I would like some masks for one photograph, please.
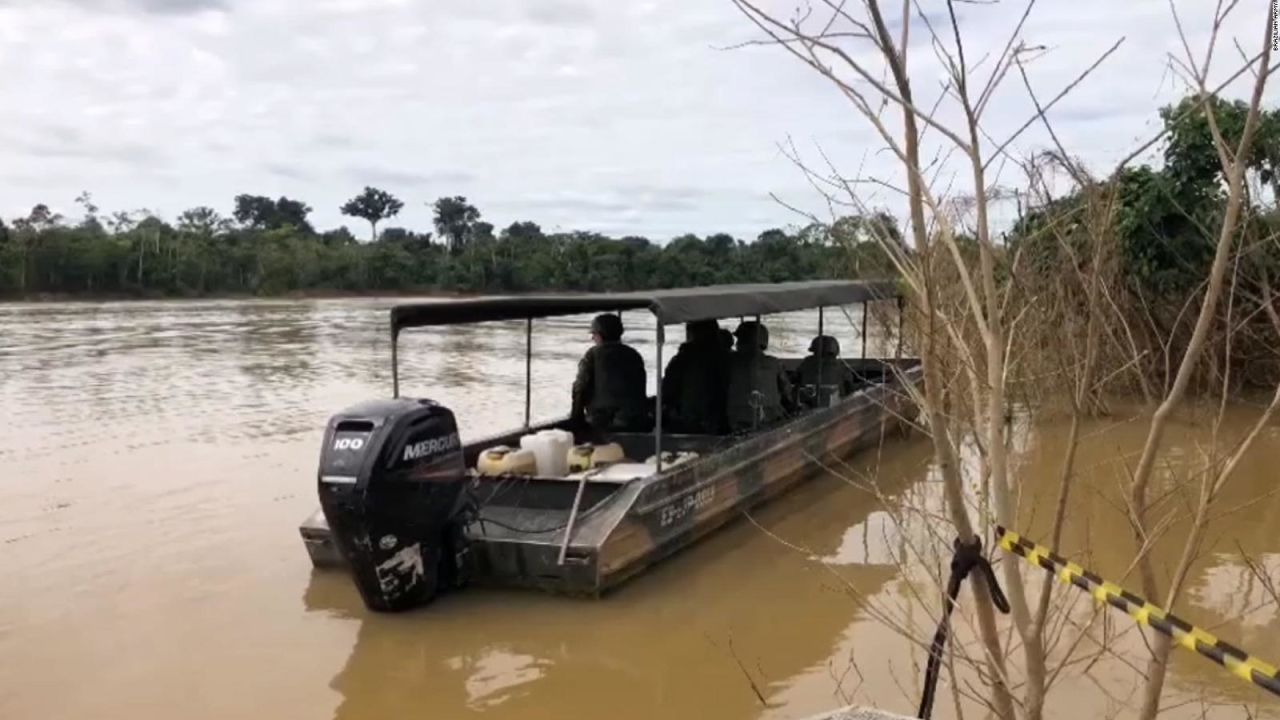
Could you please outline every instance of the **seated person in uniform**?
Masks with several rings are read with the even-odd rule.
[[[799,388],[798,399],[800,403],[808,407],[820,407],[828,405],[832,398],[840,398],[850,394],[856,389],[857,380],[851,369],[839,358],[840,347],[835,337],[820,335],[812,340],[809,350],[811,354],[800,363],[797,374]]]
[[[753,429],[773,423],[787,416],[794,408],[791,384],[780,361],[764,352],[768,345],[768,332],[766,327],[756,321],[748,321],[740,324],[735,333],[738,348],[730,355],[727,415],[731,430],[738,432]]]
[[[672,432],[695,434],[721,434],[726,428],[725,408],[727,387],[727,369],[729,352],[723,348],[718,323],[712,319],[686,323],[686,339],[668,365],[662,379],[663,407],[664,420]]]
[[[585,421],[598,434],[611,431],[643,431],[648,429],[648,404],[646,394],[646,372],[643,360],[637,351],[621,342],[623,326],[619,316],[611,314],[600,314],[593,319],[591,326],[593,345],[580,360],[572,392],[571,420],[578,422]]]

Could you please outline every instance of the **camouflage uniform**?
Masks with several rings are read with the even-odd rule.
[[[794,408],[792,389],[783,365],[777,358],[764,353],[768,340],[767,328],[750,320],[741,324],[737,331],[737,350],[730,356],[727,413],[729,424],[733,431],[744,431],[771,424],[786,417]]]
[[[721,434],[727,428],[726,405],[728,375],[727,371],[729,354],[722,345],[718,326],[714,320],[689,323],[686,327],[687,342],[683,343],[664,372],[662,384],[664,418],[672,432],[698,434]]]
[[[572,419],[585,420],[596,431],[636,431],[648,429],[648,407],[646,391],[647,377],[643,359],[638,352],[620,341],[622,330],[620,321],[613,315],[601,315],[593,323],[593,330],[601,336],[601,342],[588,350],[580,361],[572,392]]]
[[[852,393],[857,388],[857,378],[851,369],[839,358],[840,350],[838,342],[835,338],[823,335],[814,339],[809,348],[813,354],[803,360],[798,368],[799,400],[810,407],[825,406],[834,391],[842,398]]]

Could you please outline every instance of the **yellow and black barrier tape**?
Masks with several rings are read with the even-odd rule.
[[[1068,561],[1049,549],[1001,527],[996,527],[1000,546],[1008,552],[1023,557],[1028,563],[1051,573],[1063,583],[1073,585],[1094,597],[1098,602],[1108,604],[1125,612],[1140,623],[1168,636],[1178,645],[1216,662],[1238,677],[1280,696],[1280,670],[1275,666],[1257,658],[1131,593],[1072,562]]]

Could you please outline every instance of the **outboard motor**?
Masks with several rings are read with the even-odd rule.
[[[443,586],[460,584],[465,577],[468,555],[462,532],[462,491],[466,477],[463,455],[453,412],[430,400],[398,398],[361,403],[331,417],[325,434],[318,479],[319,498],[334,539],[347,560],[366,606],[375,611],[402,611],[429,603]]]

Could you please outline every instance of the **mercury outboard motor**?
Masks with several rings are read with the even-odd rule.
[[[366,606],[375,611],[401,611],[430,603],[442,586],[457,585],[465,578],[468,555],[462,532],[462,491],[467,474],[454,416],[450,410],[430,400],[398,398],[361,403],[331,417],[325,434],[318,479],[319,498],[334,539],[347,560]]]

